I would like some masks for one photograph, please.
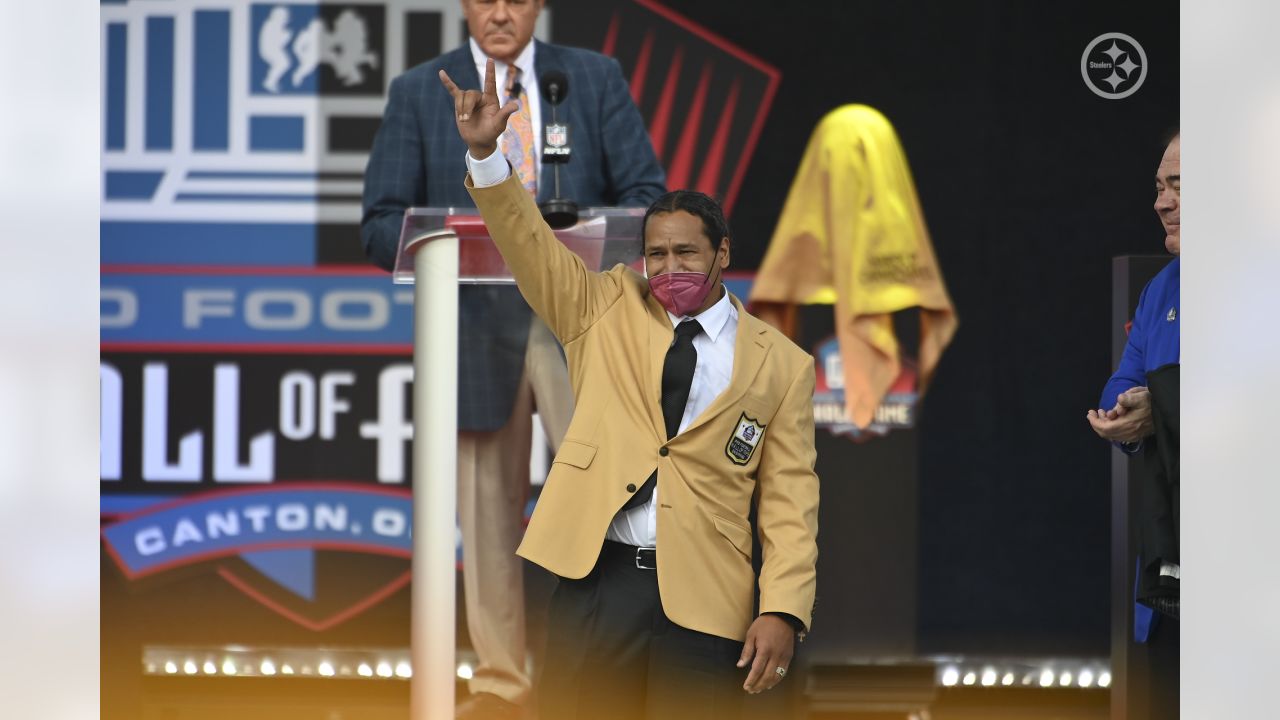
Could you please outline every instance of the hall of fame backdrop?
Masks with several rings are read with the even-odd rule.
[[[163,616],[182,597],[195,596],[171,623],[147,624],[131,641],[206,642],[265,637],[291,642],[399,640],[407,627],[411,416],[412,292],[365,263],[358,238],[363,171],[393,77],[466,41],[465,25],[458,0],[304,3],[215,0],[103,0],[101,7],[102,86],[101,313],[101,496],[105,625],[124,626]],[[574,42],[619,58],[673,187],[694,187],[720,197],[731,212],[781,77],[776,69],[655,2],[615,0],[574,19]],[[553,3],[540,16],[535,36],[552,42],[563,5]],[[750,278],[737,277],[730,288],[746,298]]]

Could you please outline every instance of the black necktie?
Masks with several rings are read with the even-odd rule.
[[[675,338],[666,355],[663,368],[661,388],[661,403],[668,440],[677,434],[689,396],[697,359],[697,353],[692,341],[703,329],[696,320],[685,320],[675,330]],[[623,506],[623,510],[629,510],[642,505],[650,499],[656,486],[657,469]]]

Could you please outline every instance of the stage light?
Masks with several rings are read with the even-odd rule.
[[[1092,686],[1094,679],[1093,673],[1088,669],[1083,669],[1079,674],[1077,680],[1080,687],[1087,688]]]
[[[1012,672],[1008,672],[1004,674],[1001,680],[1001,684],[1005,686],[1012,686],[1016,678]]]
[[[373,677],[373,669],[366,663],[362,663],[358,666],[357,671],[358,675],[366,678]]]
[[[942,674],[941,681],[944,686],[949,687],[955,686],[959,682],[960,674],[958,668],[951,666],[945,669]]]
[[[327,661],[322,661],[318,667],[318,674],[325,677],[331,677],[335,675],[335,672],[332,664]]]
[[[196,674],[197,670],[197,666],[194,660],[187,660],[183,666],[184,673],[188,675],[192,675]]]
[[[1110,687],[1111,681],[1111,675],[1108,671],[1104,671],[1100,673],[1097,683],[1099,687],[1106,688]]]
[[[224,660],[221,670],[224,675],[237,675],[237,669],[233,661],[229,658]]]
[[[1022,677],[1022,685],[1031,685],[1035,679],[1033,673],[1028,673]]]
[[[179,671],[177,665],[174,661],[167,661],[164,665],[164,669],[167,674],[175,674]]]
[[[1053,670],[1045,668],[1040,675],[1039,683],[1041,687],[1051,687],[1055,679]]]
[[[1063,671],[1059,677],[1059,685],[1065,687],[1072,685],[1073,678],[1072,673],[1068,671]]]
[[[977,677],[975,672],[971,671],[963,675],[962,683],[968,687],[976,683]]]
[[[376,675],[383,678],[389,678],[393,676],[393,671],[390,663],[383,661],[384,662],[379,662],[376,668]]]
[[[408,678],[412,677],[412,669],[409,663],[401,660],[396,666],[395,671],[396,676],[403,678]]]
[[[215,664],[211,660],[207,660],[203,665],[202,669],[204,673],[209,675],[216,674],[217,668]]]
[[[473,668],[467,663],[462,663],[458,665],[456,676],[461,679],[468,680],[473,677]]]
[[[293,667],[289,664],[286,663],[281,666],[281,674],[286,675],[293,675],[294,671]]]
[[[269,676],[275,675],[276,671],[276,668],[273,662],[269,659],[263,659],[260,665],[260,671],[262,675]]]
[[[981,678],[981,684],[988,687],[996,685],[997,679],[997,674],[995,670],[991,668],[987,668],[983,670]]]

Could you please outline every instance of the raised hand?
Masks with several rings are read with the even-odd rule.
[[[513,99],[504,106],[499,104],[496,88],[495,69],[494,63],[491,59],[487,61],[482,91],[460,89],[442,68],[438,76],[455,102],[455,119],[460,135],[468,147],[472,157],[479,160],[489,157],[497,149],[497,140],[506,129],[509,117],[519,109],[518,101]]]

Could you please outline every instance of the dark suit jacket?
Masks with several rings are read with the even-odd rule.
[[[366,168],[361,237],[368,258],[388,271],[393,266],[404,209],[414,206],[475,207],[464,187],[466,147],[456,129],[452,101],[437,76],[441,67],[464,90],[481,87],[469,45],[464,46],[409,70],[391,82],[388,103]],[[665,177],[617,62],[596,52],[536,42],[535,75],[557,68],[568,76],[568,94],[557,110],[559,122],[568,122],[573,157],[560,171],[561,194],[583,206],[647,206],[665,191]],[[508,420],[521,371],[531,312],[514,287],[468,286],[460,291],[459,431],[494,431]],[[539,203],[554,195],[553,166],[545,162],[539,181]],[[551,121],[551,107],[543,97],[541,110],[544,124]]]

